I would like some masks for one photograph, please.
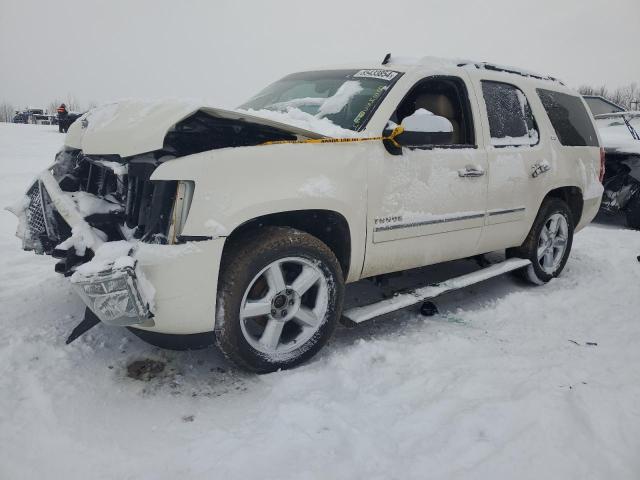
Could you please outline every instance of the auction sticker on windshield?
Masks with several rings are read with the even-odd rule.
[[[395,71],[380,69],[368,69],[366,70],[361,70],[357,72],[353,75],[353,78],[372,78],[389,81],[393,80],[400,72]]]

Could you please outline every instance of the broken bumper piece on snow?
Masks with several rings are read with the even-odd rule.
[[[134,325],[153,326],[152,314],[138,284],[134,268],[128,266],[123,268],[113,269],[86,277],[75,274],[71,281],[74,288],[94,314],[105,324],[116,326],[130,326]]]

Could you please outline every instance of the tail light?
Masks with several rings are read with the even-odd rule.
[[[605,151],[604,147],[600,147],[600,164],[599,179],[602,184],[604,178],[605,172]]]

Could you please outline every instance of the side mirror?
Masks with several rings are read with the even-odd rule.
[[[425,109],[418,109],[412,115],[405,117],[401,124],[403,131],[394,137],[395,142],[402,147],[413,148],[420,148],[431,147],[439,145],[451,145],[453,142],[453,127],[451,123],[447,118],[435,115]],[[386,129],[383,135],[387,136],[391,134],[392,129]]]

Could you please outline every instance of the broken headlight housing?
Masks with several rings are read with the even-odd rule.
[[[110,325],[119,326],[139,325],[149,321],[150,315],[149,306],[138,287],[134,268],[126,267],[101,273],[88,277],[72,278],[72,284],[74,288],[86,304],[102,322]]]

